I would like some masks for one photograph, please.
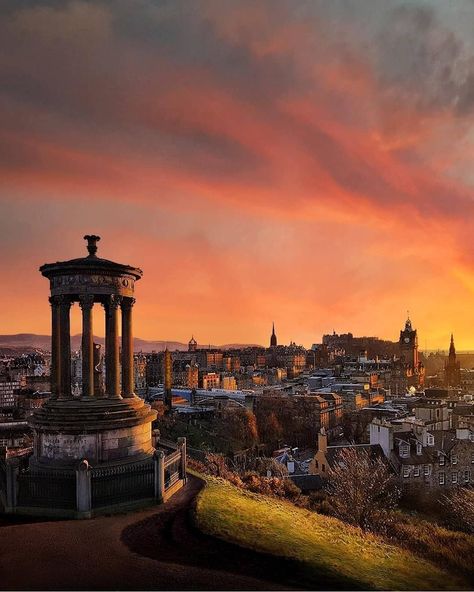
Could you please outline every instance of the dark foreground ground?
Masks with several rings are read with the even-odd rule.
[[[284,589],[304,587],[304,576],[298,563],[250,551],[202,534],[193,527],[190,515],[194,500],[203,484],[196,477],[190,477],[187,485],[165,505],[132,513],[81,521],[62,521],[4,525],[0,529],[0,590],[100,590],[221,589],[225,590],[244,589]],[[327,581],[321,582],[321,589],[332,588],[331,583]]]

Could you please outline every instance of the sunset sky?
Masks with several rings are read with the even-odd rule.
[[[458,349],[474,349],[474,1],[465,0],[198,1],[46,1],[0,0],[0,240],[3,263],[0,333],[49,333],[48,283],[37,271],[41,264],[85,255],[84,233],[100,234],[99,256],[142,267],[145,276],[138,284],[134,334],[142,338],[187,341],[193,333],[200,343],[267,343],[274,319],[281,344],[292,340],[307,346],[333,330],[397,340],[409,309],[422,349],[447,348],[452,330]],[[79,310],[73,312],[73,332],[79,332]],[[101,313],[96,314],[96,334],[103,334]]]

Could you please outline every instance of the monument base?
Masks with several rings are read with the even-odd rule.
[[[151,425],[157,414],[150,406],[137,397],[125,399],[92,398],[88,399],[54,399],[49,401],[34,413],[30,421],[34,434],[35,446],[30,464],[37,467],[72,467],[85,458],[93,467],[106,463],[127,462],[140,457],[151,456],[153,452]]]

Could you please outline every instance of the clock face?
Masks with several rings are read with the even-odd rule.
[[[410,340],[409,337],[405,337],[404,340],[405,343],[409,343]]]

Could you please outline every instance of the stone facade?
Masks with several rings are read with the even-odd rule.
[[[474,485],[474,431],[468,428],[459,429],[434,429],[426,427],[422,422],[414,423],[411,427],[395,424],[389,421],[374,419],[370,426],[370,444],[379,444],[398,476],[400,484],[403,490],[429,489],[438,488],[442,489],[460,485]]]

